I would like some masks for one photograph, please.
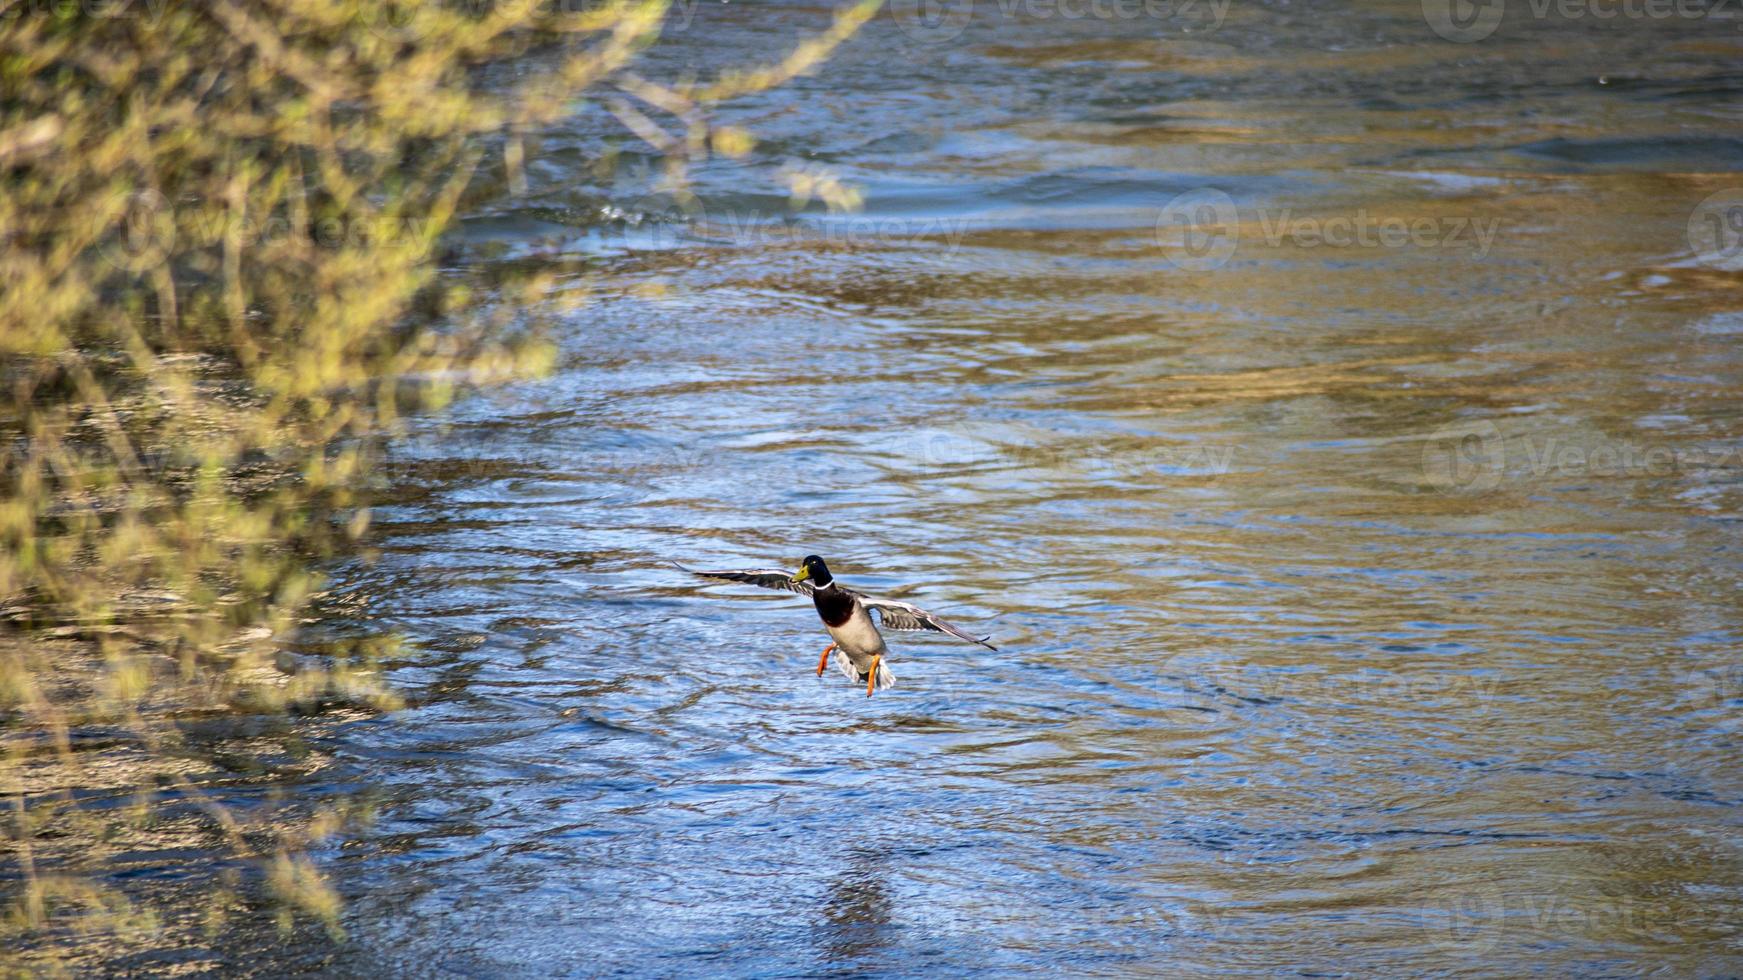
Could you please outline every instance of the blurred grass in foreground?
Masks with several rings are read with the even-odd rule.
[[[688,161],[750,151],[751,134],[709,122],[709,105],[779,84],[816,64],[876,10],[875,1],[851,7],[779,62],[701,81],[664,85],[631,72],[637,53],[658,40],[666,3],[432,2],[219,0],[209,3],[0,3],[0,624],[0,775],[7,853],[0,861],[0,943],[37,969],[94,942],[116,949],[179,929],[214,935],[252,893],[270,897],[281,924],[301,913],[339,933],[339,900],[300,850],[367,817],[366,801],[236,808],[216,799],[224,777],[268,771],[289,777],[318,765],[284,720],[292,714],[347,718],[397,706],[377,667],[388,643],[366,643],[319,666],[279,669],[274,653],[320,585],[311,565],[365,535],[374,451],[405,413],[443,406],[458,388],[541,372],[554,357],[536,325],[552,306],[551,277],[534,267],[496,272],[488,284],[438,272],[444,234],[474,196],[523,188],[529,135],[594,97],[666,161],[661,189],[681,194]],[[196,922],[125,893],[107,876],[116,855],[172,848],[221,853]],[[480,69],[535,54],[545,70],[483,85]]]

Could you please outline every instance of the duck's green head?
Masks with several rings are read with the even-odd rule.
[[[804,558],[799,569],[795,572],[792,578],[793,583],[810,580],[819,588],[827,587],[832,581],[832,576],[822,557],[812,555]]]

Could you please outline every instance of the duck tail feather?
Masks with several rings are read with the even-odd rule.
[[[833,661],[838,670],[850,680],[859,681],[862,677],[853,665],[849,656],[838,648],[833,655]]]
[[[867,675],[856,669],[848,655],[838,649],[833,655],[833,662],[841,673],[856,684],[865,684]],[[877,670],[877,679],[874,690],[885,690],[895,685],[895,676],[888,666],[887,659],[880,659]]]

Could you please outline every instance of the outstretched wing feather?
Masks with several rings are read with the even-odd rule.
[[[931,631],[945,633],[980,645],[993,650],[998,649],[988,642],[991,636],[977,637],[951,624],[937,616],[912,604],[900,601],[870,597],[861,597],[862,604],[870,609],[875,609],[880,615],[881,625],[888,629],[900,631]]]
[[[790,573],[776,569],[716,570],[694,570],[673,561],[674,566],[684,571],[703,577],[752,585],[768,589],[788,591],[809,597],[815,593],[811,583],[806,581],[794,582]]]

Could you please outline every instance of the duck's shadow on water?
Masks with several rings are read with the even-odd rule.
[[[830,880],[822,897],[822,907],[815,919],[823,925],[815,934],[819,954],[827,962],[840,965],[859,962],[875,955],[893,943],[895,930],[891,923],[893,904],[885,877],[876,863],[868,858],[856,858],[853,863]]]

